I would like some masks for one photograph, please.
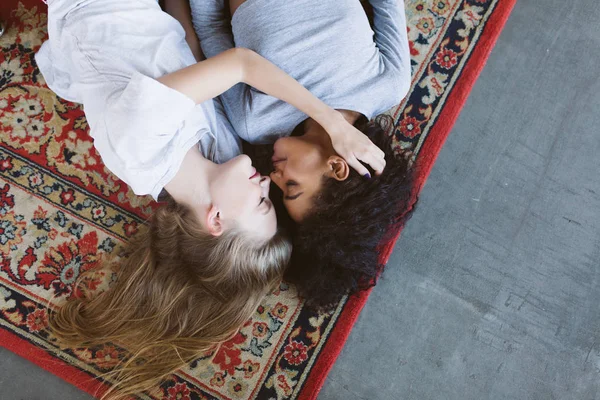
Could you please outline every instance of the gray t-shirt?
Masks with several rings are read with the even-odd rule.
[[[232,47],[243,47],[253,50],[275,64],[297,80],[319,98],[333,108],[357,111],[370,118],[391,108],[404,98],[410,87],[410,57],[404,9],[402,0],[370,0],[374,12],[373,31],[359,0],[248,0],[239,6],[229,23],[225,0],[191,0],[193,23],[206,57],[212,57]],[[242,84],[238,84],[220,96],[228,117],[239,136],[250,143],[270,143],[280,137],[289,135],[295,126],[307,118],[305,114],[288,104]]]

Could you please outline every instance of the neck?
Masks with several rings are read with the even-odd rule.
[[[177,201],[197,209],[202,206],[208,207],[211,202],[209,191],[210,176],[216,171],[217,165],[204,157],[195,145],[187,153],[178,171],[173,179],[164,186],[167,192]]]

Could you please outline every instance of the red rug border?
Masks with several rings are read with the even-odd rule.
[[[512,11],[517,0],[499,0],[483,30],[478,42],[453,89],[446,101],[447,106],[443,108],[435,124],[436,129],[432,130],[419,153],[424,155],[433,154],[419,159],[418,164],[418,176],[416,184],[419,190],[423,187],[439,153],[470,93]],[[370,294],[371,289],[350,298],[345,305],[324,347],[311,370],[298,396],[298,400],[312,400],[316,399],[333,365],[341,351]],[[389,246],[385,260],[387,261],[397,237]]]
[[[432,132],[419,153],[434,155],[420,159],[418,164],[419,174],[417,186],[422,188],[452,127],[470,92],[486,62],[517,0],[500,0],[486,25],[478,42],[446,102],[453,107],[444,107],[436,122],[436,128]],[[326,378],[343,347],[370,294],[371,289],[348,299],[327,340],[298,396],[298,400],[313,400],[317,398]],[[0,338],[3,347],[57,376],[91,395],[106,390],[106,386],[88,374],[29,342],[4,328],[0,328]],[[386,261],[396,240],[393,240],[386,250]]]
[[[34,345],[14,332],[8,331],[5,327],[0,327],[0,339],[2,346],[17,355],[24,358],[78,388],[93,396],[100,395],[105,391],[108,390],[108,386],[80,369],[51,354],[43,348]]]

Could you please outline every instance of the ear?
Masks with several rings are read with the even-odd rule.
[[[339,156],[335,155],[336,156],[330,156],[327,161],[328,170],[327,175],[330,177],[339,181],[343,181],[347,179],[350,172],[350,168],[345,159]]]
[[[222,220],[220,215],[220,211],[215,205],[211,205],[209,209],[207,214],[206,225],[210,234],[214,236],[220,236],[223,232],[223,227]]]

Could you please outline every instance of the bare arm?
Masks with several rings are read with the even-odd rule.
[[[238,83],[242,82],[290,104],[306,114],[318,123],[329,133],[334,147],[340,156],[344,157],[348,163],[364,176],[368,171],[358,160],[365,162],[378,172],[382,172],[385,166],[384,153],[363,134],[346,121],[341,114],[324,103],[313,95],[293,78],[264,58],[250,50],[235,47],[206,60],[159,78],[159,82],[190,97],[197,104],[216,97]]]
[[[242,82],[292,105],[312,118],[326,128],[339,121],[336,111],[328,106],[313,95],[294,79],[273,64],[251,50],[240,48],[236,48],[225,51],[216,56],[159,78],[159,82],[186,95],[198,103],[217,97],[235,84]]]
[[[204,59],[198,38],[193,26],[190,7],[189,0],[165,0],[164,5],[164,11],[177,20],[183,26],[186,36],[186,40],[197,62]]]

